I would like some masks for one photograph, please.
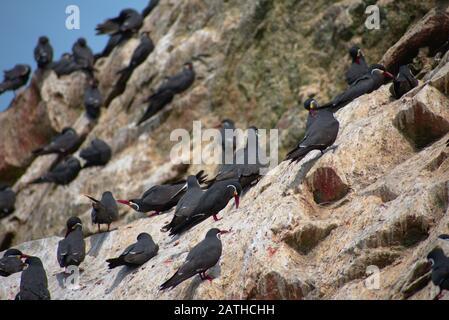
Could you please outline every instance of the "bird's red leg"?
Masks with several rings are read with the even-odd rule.
[[[108,224],[107,232],[111,231],[110,230],[110,224]]]
[[[209,280],[209,282],[212,282],[214,278],[206,274],[206,272],[204,272],[203,275],[204,279],[202,280]]]
[[[147,216],[150,217],[148,218],[155,216],[160,215],[160,212],[158,211],[156,211]]]
[[[216,213],[215,215],[214,213],[213,217],[214,221],[218,221],[222,219],[224,218],[218,218]]]
[[[435,300],[439,300],[444,296],[443,292],[444,291],[440,289],[439,294],[433,299]]]
[[[98,233],[100,233],[100,224],[98,224]]]

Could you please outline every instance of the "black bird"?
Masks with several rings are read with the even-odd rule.
[[[87,44],[87,42],[85,38],[79,38],[74,44],[72,47],[73,58],[75,63],[82,69],[91,72],[93,71],[94,60],[94,56],[92,51]]]
[[[235,152],[237,141],[236,143],[236,138],[234,134],[234,130],[236,129],[234,121],[233,121],[229,119],[225,119],[221,122],[220,133],[221,138],[222,154],[222,163],[225,163],[225,159],[226,151],[230,154],[232,154]]]
[[[59,163],[53,168],[48,172],[42,176],[32,181],[31,184],[42,183],[48,183],[46,182],[54,183],[58,185],[66,185],[73,181],[77,176],[80,170],[81,170],[81,166],[79,160],[73,156],[69,156],[68,158]]]
[[[150,98],[145,101],[145,102],[149,102],[149,104],[144,114],[137,123],[137,127],[138,126],[150,118],[158,112],[163,109],[163,107],[171,103],[175,95],[173,91],[169,90],[165,90],[165,91],[159,93],[159,94],[151,96]]]
[[[212,280],[212,278],[206,274],[207,270],[211,268],[217,264],[222,254],[222,245],[220,235],[229,232],[227,231],[222,231],[216,228],[213,228],[208,231],[204,240],[199,243],[194,247],[192,249],[187,256],[185,261],[172,277],[161,285],[159,289],[164,290],[170,288],[174,288],[184,281],[198,274],[199,274],[202,280]]]
[[[164,91],[170,90],[177,94],[181,93],[187,90],[193,83],[195,79],[196,74],[192,63],[188,62],[184,64],[182,71],[173,76],[168,78],[158,89],[154,95],[157,95]]]
[[[386,71],[384,66],[377,64],[371,66],[368,73],[363,76],[359,78],[354,82],[342,93],[336,97],[330,102],[320,108],[326,108],[330,107],[335,111],[343,107],[362,95],[370,93],[376,90],[382,86],[386,81],[394,78],[392,74]]]
[[[407,65],[402,65],[404,66],[400,66],[398,75],[393,79],[393,83],[389,90],[394,98],[399,99],[406,93],[417,86],[418,86],[418,81],[413,75],[410,69]]]
[[[22,64],[16,64],[12,69],[4,71],[4,76],[3,81],[0,85],[0,94],[6,91],[10,91],[10,90],[14,91],[18,89],[27,83],[32,68],[28,65]]]
[[[37,257],[30,256],[26,258],[24,271],[22,273],[21,278],[20,289],[19,293],[15,297],[16,300],[50,300],[51,298],[50,293],[48,289],[48,282],[46,273],[41,260]]]
[[[153,10],[159,3],[159,0],[150,0],[148,4],[143,10],[141,14],[143,18],[144,18],[150,14]]]
[[[73,56],[69,53],[63,53],[60,59],[52,64],[52,70],[56,73],[58,77],[65,75],[68,75],[76,71],[81,70],[81,68],[74,60]]]
[[[181,198],[177,204],[173,218],[171,222],[163,227],[162,230],[164,232],[172,230],[172,229],[190,219],[193,212],[198,205],[201,198],[205,192],[201,188],[196,176],[189,176],[187,179],[187,189],[185,193]]]
[[[108,226],[107,232],[110,230],[110,226],[113,222],[118,220],[119,216],[118,207],[115,199],[110,191],[105,191],[102,196],[101,201],[96,200],[96,199],[90,196],[86,195],[92,202],[92,211],[91,213],[92,223],[98,225],[98,232],[100,232],[100,224],[107,224]]]
[[[146,213],[152,211],[156,211],[150,216],[158,215],[162,212],[167,211],[176,206],[180,199],[184,194],[187,188],[186,182],[184,179],[171,184],[157,185],[152,187],[144,193],[140,199],[122,200],[118,200],[117,202],[127,205],[138,212]],[[197,180],[201,183],[205,182],[206,177],[203,170],[196,174]]]
[[[118,17],[108,19],[102,23],[97,25],[96,30],[98,35],[102,34],[106,34],[113,35],[119,33],[125,33],[130,32],[134,33],[138,31],[141,27],[143,23],[142,17],[136,10],[132,9],[124,9],[120,12]]]
[[[80,157],[87,161],[82,168],[87,168],[93,166],[103,166],[107,164],[110,160],[112,155],[112,151],[110,147],[107,143],[100,139],[95,139],[91,142],[90,146],[80,151]]]
[[[207,182],[209,186],[216,182],[231,179],[239,179],[240,186],[244,189],[254,184],[261,176],[261,170],[267,165],[260,162],[260,157],[265,155],[259,143],[258,129],[255,126],[248,128],[248,135],[245,147],[236,151],[234,156],[234,160],[232,164],[225,164],[221,166],[219,171],[215,178]]]
[[[121,74],[133,71],[139,65],[144,62],[154,49],[154,44],[150,37],[148,32],[143,32],[140,39],[140,43],[134,51],[128,66],[118,71],[117,73]]]
[[[107,97],[104,103],[104,107],[108,108],[110,104],[116,97],[120,95],[125,91],[127,82],[131,76],[133,70],[126,69],[121,73],[119,78],[118,79],[115,83],[113,88]]]
[[[22,259],[26,258],[28,256],[25,255],[20,251],[16,249],[8,249],[4,254],[3,258],[0,259],[0,276],[5,277],[7,277],[12,274],[22,271],[25,265],[22,261]]]
[[[339,129],[339,122],[334,116],[331,110],[327,109],[321,109],[307,130],[303,139],[296,148],[289,152],[285,160],[299,161],[311,151],[314,150],[318,150],[322,151],[333,144],[337,137]]]
[[[187,62],[184,66],[182,71],[172,77],[168,77],[162,85],[157,89],[155,93],[148,97],[148,99],[144,102],[149,102],[149,106],[142,117],[136,124],[139,125],[151,117],[159,111],[173,100],[175,94],[181,93],[189,88],[193,83],[195,79],[195,73],[192,62]]]
[[[369,69],[364,56],[361,50],[358,46],[354,46],[349,49],[349,54],[352,59],[352,63],[350,67],[345,74],[346,82],[350,85],[358,79],[363,76],[370,71],[369,70]]]
[[[57,259],[59,264],[61,268],[66,268],[69,266],[79,266],[84,260],[86,251],[85,250],[85,245],[82,228],[82,224],[81,220],[77,217],[70,217],[67,222],[67,230],[64,240],[59,241],[57,251]]]
[[[234,197],[236,209],[239,205],[239,197],[242,191],[242,187],[237,179],[231,179],[229,180],[219,181],[214,183],[201,197],[198,204],[188,218],[184,219],[171,228],[170,233],[171,236],[178,235],[190,229],[203,221],[212,216],[215,221],[223,219],[216,217],[220,211],[225,208],[231,199]]]
[[[435,301],[441,298],[443,294],[443,290],[449,290],[449,258],[445,255],[443,250],[437,247],[430,252],[427,257],[432,269],[432,273],[431,278],[434,285],[438,286],[440,290],[439,294],[435,297]]]
[[[3,218],[14,212],[15,208],[15,205],[16,197],[15,193],[9,186],[5,185],[0,185],[0,218]]]
[[[108,264],[109,269],[112,269],[116,267],[126,265],[124,266],[134,267],[141,266],[152,258],[158,253],[159,247],[153,240],[151,236],[147,233],[140,233],[137,238],[137,242],[127,247],[119,257],[106,260]]]
[[[84,104],[88,117],[92,119],[97,119],[100,115],[101,111],[101,107],[103,103],[103,98],[100,91],[98,87],[98,81],[95,79],[91,79],[88,85],[85,90],[84,95]]]
[[[41,148],[34,150],[33,153],[34,155],[38,156],[56,153],[57,154],[65,155],[75,152],[81,142],[81,140],[77,133],[73,128],[68,127],[63,129],[61,133],[56,136],[49,144]]]
[[[44,36],[41,36],[38,41],[38,43],[34,50],[34,56],[36,63],[37,61],[38,68],[43,69],[45,68],[53,62],[53,49],[49,41],[48,37]]]

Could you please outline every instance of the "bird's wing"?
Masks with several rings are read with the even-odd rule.
[[[368,92],[372,85],[372,80],[370,76],[363,76],[355,81],[352,85],[341,94],[336,97],[333,101],[333,105],[338,105],[345,102],[351,101],[360,96]]]

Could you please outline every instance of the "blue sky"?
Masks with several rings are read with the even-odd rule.
[[[34,71],[37,67],[33,57],[33,51],[39,36],[47,34],[54,49],[54,59],[58,59],[62,53],[71,51],[72,44],[81,36],[86,38],[89,45],[95,53],[103,49],[109,37],[95,35],[95,26],[107,18],[116,16],[122,8],[133,8],[140,11],[148,4],[149,0],[132,0],[128,1],[120,0],[15,0],[13,1],[2,1],[0,8],[0,30],[2,30],[0,57],[0,71],[11,68],[18,63],[25,63],[31,65]],[[65,12],[68,5],[77,5],[80,10],[80,30],[69,30],[64,27],[68,16]],[[4,110],[9,104],[14,95],[11,91],[0,95],[0,111]],[[0,76],[2,81],[3,72]]]

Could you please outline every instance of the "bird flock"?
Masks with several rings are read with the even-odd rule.
[[[109,233],[111,224],[119,219],[119,205],[125,205],[136,211],[154,216],[175,208],[172,220],[160,229],[173,237],[179,237],[210,217],[215,221],[222,220],[218,215],[234,198],[235,208],[239,207],[240,196],[261,178],[260,171],[266,166],[257,161],[252,164],[250,140],[255,142],[255,153],[259,156],[258,128],[248,127],[246,145],[240,149],[236,148],[235,136],[224,133],[236,130],[233,120],[224,119],[220,126],[223,160],[225,152],[232,150],[232,164],[223,161],[216,176],[208,181],[203,171],[173,183],[157,185],[144,192],[138,199],[116,199],[110,191],[104,191],[98,201],[93,195],[85,195],[92,205],[91,220],[101,233],[101,225],[106,225]],[[93,121],[100,116],[102,107],[108,107],[112,100],[124,92],[127,82],[135,69],[156,49],[148,31],[139,32],[143,25],[143,20],[158,4],[160,0],[151,0],[147,7],[140,13],[132,9],[123,9],[117,17],[106,20],[96,27],[97,35],[109,35],[109,41],[101,53],[94,55],[84,38],[78,39],[72,47],[72,53],[64,53],[58,61],[53,61],[53,50],[48,37],[39,37],[34,56],[39,70],[45,71],[52,70],[59,77],[78,71],[85,72],[88,76],[84,97],[86,115]],[[333,145],[338,135],[339,123],[333,114],[358,97],[376,90],[392,79],[391,95],[397,99],[419,84],[407,66],[400,66],[398,75],[395,77],[379,64],[368,65],[360,48],[354,45],[349,51],[352,62],[345,75],[348,87],[328,103],[321,105],[312,97],[304,101],[304,107],[308,112],[305,135],[295,148],[288,153],[285,160],[293,162],[301,161],[311,150],[319,150],[323,153]],[[65,186],[75,180],[81,170],[89,167],[106,165],[112,157],[111,147],[102,139],[94,139],[87,148],[80,151],[79,156],[84,160],[83,165],[73,154],[81,145],[85,137],[80,135],[72,128],[65,128],[46,145],[34,151],[35,156],[54,154],[58,156],[48,172],[29,183],[52,183]],[[17,300],[50,299],[47,276],[40,257],[27,255],[11,247],[0,260],[0,276],[6,277],[17,272],[22,272],[19,292],[16,296]],[[202,280],[213,280],[206,272],[219,262],[222,252],[221,235],[229,231],[212,228],[207,233],[204,239],[191,249],[184,262],[171,278],[159,286],[160,291],[171,288],[198,274]],[[187,61],[180,72],[165,79],[145,101],[148,105],[136,126],[151,118],[173,100],[175,96],[189,89],[195,81],[194,58]],[[108,56],[118,46],[140,33],[140,43],[134,51],[128,65],[117,72],[117,80],[108,96],[104,98],[95,75],[95,61]],[[65,274],[70,266],[79,267],[85,259],[86,251],[82,221],[77,217],[72,217],[67,220],[65,237],[57,244],[57,260]],[[148,233],[142,233],[137,236],[136,242],[130,245],[117,257],[106,260],[110,269],[121,266],[134,267],[141,266],[158,254],[159,247]],[[427,258],[432,269],[432,281],[442,289],[449,289],[449,258],[438,248],[429,253]],[[0,94],[8,90],[16,90],[27,83],[31,70],[30,66],[19,64],[4,73],[4,79],[0,86]],[[14,212],[15,194],[9,186],[1,184],[0,189],[0,219]],[[441,239],[448,240],[449,236],[441,235]]]

